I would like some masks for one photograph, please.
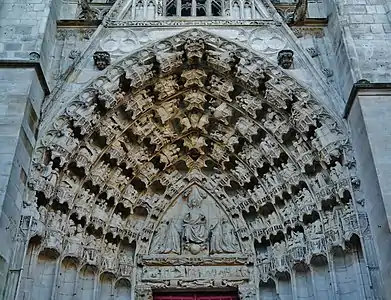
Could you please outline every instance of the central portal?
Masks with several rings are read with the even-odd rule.
[[[183,293],[172,293],[158,294],[153,297],[154,300],[237,300],[239,299],[237,295],[237,293],[231,292],[222,292],[214,293],[208,292],[210,293],[204,292],[185,292]]]

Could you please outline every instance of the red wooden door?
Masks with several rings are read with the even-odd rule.
[[[237,296],[229,295],[220,295],[222,296],[217,295],[209,296],[204,294],[202,295],[193,294],[195,295],[164,295],[156,296],[155,295],[154,300],[238,300]]]

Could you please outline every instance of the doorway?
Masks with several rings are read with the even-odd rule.
[[[189,292],[187,293],[170,293],[158,294],[153,297],[154,300],[239,300],[237,293],[227,292],[215,292],[211,293],[203,292]]]

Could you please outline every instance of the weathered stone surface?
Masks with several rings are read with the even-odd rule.
[[[339,116],[352,83],[364,77],[372,81],[387,80],[388,5],[376,0],[351,4],[340,1],[278,1],[273,8],[267,1],[226,2],[212,1],[181,6],[177,2],[127,1],[34,1],[24,7],[12,0],[8,0],[1,6],[0,59],[18,61],[20,69],[0,68],[0,140],[2,144],[0,163],[0,236],[5,242],[0,245],[0,293],[5,285],[4,299],[52,299],[91,298],[152,299],[154,290],[173,290],[234,288],[241,299],[335,299],[388,299],[390,241],[387,174],[387,130],[377,119],[388,120],[387,98],[360,98],[349,118],[352,135]],[[327,29],[306,26],[305,16],[317,18],[330,16]],[[292,49],[295,61],[277,54],[285,49]],[[65,22],[55,24],[58,19],[74,20],[78,27],[68,28]],[[52,93],[42,104],[46,80]],[[93,28],[99,19],[104,21],[97,29]],[[280,26],[285,21],[294,27]]]

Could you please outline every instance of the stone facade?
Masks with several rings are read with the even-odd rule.
[[[295,1],[137,1],[39,0],[23,5],[14,0],[6,0],[0,8],[0,89],[1,139],[0,213],[0,291],[2,299],[152,299],[155,291],[233,290],[243,299],[390,299],[391,250],[389,188],[389,130],[386,124],[390,117],[389,53],[390,2],[379,0],[345,1],[341,0]]]

